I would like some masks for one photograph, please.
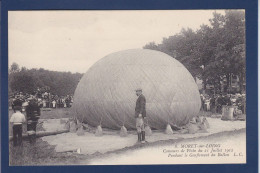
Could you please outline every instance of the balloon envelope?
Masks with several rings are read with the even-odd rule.
[[[158,129],[165,129],[167,124],[181,126],[187,124],[192,117],[196,116],[199,112],[201,104],[198,88],[192,76],[189,72],[179,61],[164,53],[157,51],[145,49],[132,49],[113,53],[101,59],[92,66],[81,79],[75,91],[74,98],[73,109],[78,119],[95,127],[101,124],[104,127],[112,129],[120,129],[123,125],[128,129],[135,129],[135,106],[137,97],[134,89],[142,88],[143,94],[146,98],[146,108],[148,125],[153,128]]]

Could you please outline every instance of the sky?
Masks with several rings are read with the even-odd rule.
[[[224,10],[156,10],[124,11],[95,11],[72,11],[8,11],[8,36],[9,58],[9,66],[14,62],[18,63],[20,67],[23,66],[27,68],[42,68],[54,71],[66,71],[84,73],[96,62],[100,59],[109,54],[115,52],[128,49],[141,48],[149,42],[161,43],[162,39],[176,34],[180,32],[182,28],[190,28],[194,30],[199,29],[200,25],[205,24],[209,24],[209,19],[212,18],[214,11],[224,14]]]

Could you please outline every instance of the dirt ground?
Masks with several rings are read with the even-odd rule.
[[[129,134],[125,137],[120,137],[119,132],[111,132],[104,135],[100,137],[95,136],[95,134],[89,132],[85,132],[84,136],[79,136],[75,133],[65,133],[53,136],[46,136],[41,139],[47,142],[51,145],[54,145],[57,152],[76,149],[80,148],[82,153],[82,154],[89,155],[97,153],[103,154],[110,151],[116,150],[135,145],[137,140],[137,136],[133,133]],[[207,118],[210,125],[210,129],[208,129],[208,133],[183,134],[175,134],[169,135],[162,132],[154,132],[151,136],[147,136],[146,139],[150,143],[158,141],[174,139],[185,139],[199,137],[203,136],[207,136],[221,132],[228,131],[232,131],[242,129],[246,127],[245,121],[223,121],[219,119],[215,118]],[[51,120],[46,120],[43,125],[43,127],[47,127],[46,130],[49,131],[48,128],[55,128],[60,127],[59,120],[53,119]]]
[[[161,164],[198,164],[205,163],[203,164],[232,163],[246,163],[246,134],[244,129],[227,132],[222,132],[208,136],[204,136],[197,138],[178,140],[170,140],[163,142],[156,142],[150,145],[146,145],[139,147],[134,147],[121,151],[120,150],[109,153],[91,158],[89,159],[83,160],[78,164],[87,165],[85,164],[92,165],[138,165]],[[172,151],[176,150],[175,146],[186,145],[192,145],[194,144],[200,145],[211,144],[221,144],[221,149],[214,149],[220,151],[220,156],[222,153],[222,156],[216,157],[200,157],[194,153],[193,154],[188,152],[188,157],[180,157]],[[227,156],[223,156],[223,152],[224,153],[223,149],[232,149],[233,151]],[[233,157],[234,153],[240,156]],[[210,147],[209,152],[211,153],[211,149]],[[177,153],[180,154],[180,152]]]

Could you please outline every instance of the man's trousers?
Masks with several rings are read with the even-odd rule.
[[[22,124],[14,124],[13,127],[13,146],[18,146],[16,145],[20,146],[22,143]]]

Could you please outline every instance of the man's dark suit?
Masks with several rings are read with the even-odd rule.
[[[145,116],[146,118],[146,100],[143,94],[141,94],[138,98],[136,102],[135,113],[135,115],[136,119],[139,115],[140,114],[142,114],[143,119]]]

